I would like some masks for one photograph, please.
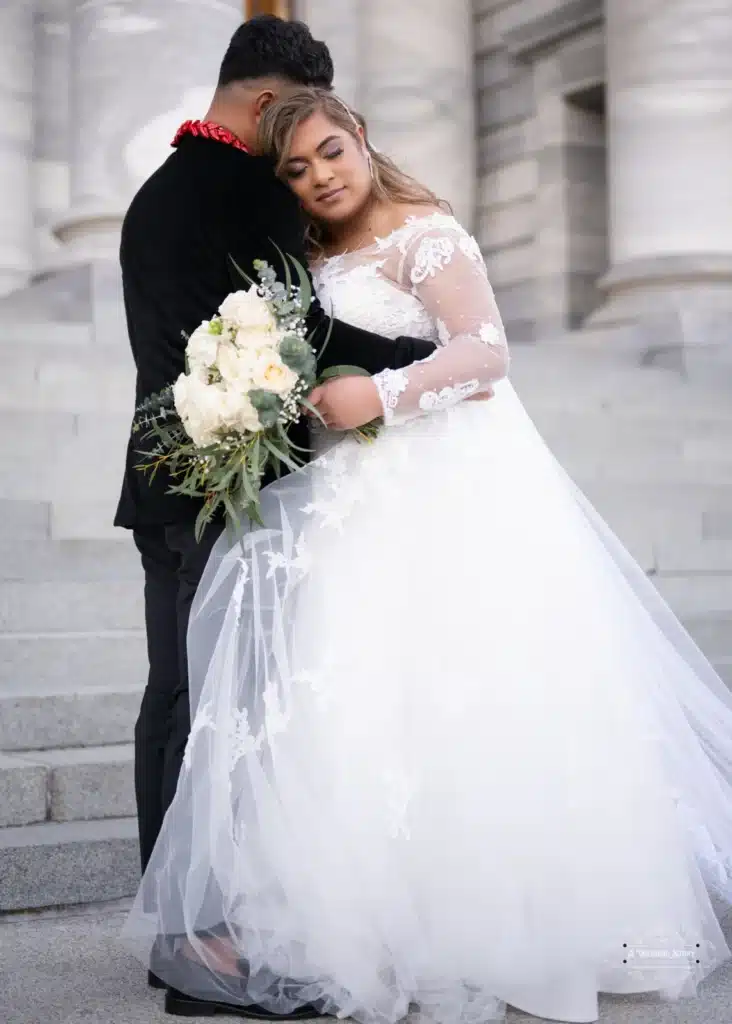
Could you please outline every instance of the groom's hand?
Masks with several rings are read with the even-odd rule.
[[[330,380],[315,388],[309,397],[309,401],[316,407],[329,429],[345,431],[358,428],[382,416],[383,409],[377,389],[371,377],[361,376],[342,376]]]

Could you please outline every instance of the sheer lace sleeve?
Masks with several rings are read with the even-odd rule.
[[[509,359],[504,329],[477,242],[450,216],[426,218],[422,226],[418,220],[399,242],[395,276],[397,283],[417,297],[437,326],[441,346],[432,355],[403,369],[382,371],[373,377],[383,405],[385,424],[399,422],[453,405],[488,388],[507,374]]]

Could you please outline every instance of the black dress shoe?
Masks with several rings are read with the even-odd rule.
[[[157,989],[164,989],[169,986],[151,970],[148,970],[147,983],[150,988]]]
[[[307,1004],[288,1014],[281,1015],[273,1013],[258,1005],[240,1006],[196,998],[172,988],[168,988],[165,998],[164,1010],[168,1014],[186,1017],[212,1017],[217,1015],[232,1016],[248,1019],[267,1021],[298,1021],[324,1016],[315,1006]]]

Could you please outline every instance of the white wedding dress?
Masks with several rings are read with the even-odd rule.
[[[326,261],[315,274],[320,297],[336,316],[394,338],[405,333],[440,341],[437,355],[408,369],[378,375],[388,425],[372,445],[332,434],[316,462],[265,490],[265,529],[255,528],[234,545],[223,537],[214,551],[195,603],[189,637],[193,725],[178,790],[126,928],[125,937],[165,980],[193,995],[285,1013],[309,1002],[369,1024],[392,1024],[413,1009],[441,1024],[501,1018],[507,1004],[544,1018],[576,1022],[598,1020],[598,993],[656,992],[667,1000],[693,995],[699,982],[730,955],[712,900],[732,901],[732,697],[641,571],[552,458],[507,380],[497,380],[492,401],[461,401],[506,373],[503,331],[476,243],[443,213],[417,218],[365,250]],[[243,962],[239,976],[221,968],[217,951],[234,947]],[[187,969],[186,951],[211,967]]]

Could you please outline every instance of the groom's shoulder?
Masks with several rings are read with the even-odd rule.
[[[269,161],[209,140],[189,139],[171,154],[141,186],[132,201],[129,214],[162,212],[171,208],[175,209],[186,208],[191,215],[198,211],[209,217],[215,211],[232,212],[243,207],[260,211],[271,203],[282,203],[284,191],[288,201],[290,194],[276,177]]]

